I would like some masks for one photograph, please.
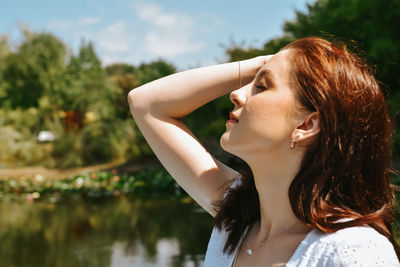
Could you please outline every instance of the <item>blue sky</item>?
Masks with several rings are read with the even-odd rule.
[[[199,66],[203,66],[225,61],[224,48],[220,45],[229,45],[232,39],[237,43],[244,41],[247,45],[260,46],[267,40],[281,35],[283,22],[294,19],[295,10],[305,11],[306,2],[311,4],[314,0],[285,0],[241,1],[203,0],[199,1],[191,0],[151,0],[147,1],[125,0],[73,0],[65,1],[43,0],[14,0],[2,2],[2,10],[0,18],[0,34],[10,35],[10,44],[16,47],[21,40],[20,24],[27,26],[33,31],[44,31],[53,33],[69,46],[72,52],[76,52],[82,40],[89,40],[94,43],[96,51],[105,65],[117,62],[123,62],[136,65],[142,62],[149,62],[158,58],[162,58],[182,69]]]

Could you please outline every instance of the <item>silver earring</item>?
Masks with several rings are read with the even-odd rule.
[[[295,145],[295,142],[291,142],[290,145],[290,149],[294,149]]]

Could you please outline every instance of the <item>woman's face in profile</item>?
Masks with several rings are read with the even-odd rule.
[[[230,96],[231,100],[234,103],[233,118],[227,122],[226,129],[220,140],[222,146],[225,150],[238,156],[244,159],[249,156],[267,152],[277,152],[282,149],[290,149],[289,146],[292,132],[300,121],[296,107],[295,95],[289,85],[289,63],[288,56],[291,50],[284,50],[273,56],[259,71],[252,82],[232,92]]]

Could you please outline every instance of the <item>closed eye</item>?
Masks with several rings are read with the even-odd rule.
[[[268,88],[264,86],[260,85],[256,85],[254,86],[257,90],[262,91],[268,90]]]

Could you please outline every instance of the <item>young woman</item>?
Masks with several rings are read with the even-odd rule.
[[[182,187],[208,212],[215,217],[215,226],[206,252],[205,266],[400,266],[398,259],[399,251],[394,239],[391,225],[393,221],[392,191],[389,179],[391,158],[390,149],[391,128],[384,98],[368,66],[344,48],[318,38],[305,38],[293,42],[273,56],[258,57],[248,60],[189,70],[154,81],[131,91],[128,97],[133,117],[159,160]],[[207,152],[180,119],[206,103],[228,93],[234,106],[220,141],[225,150],[243,159],[251,169],[251,175],[242,175],[220,162]]]

